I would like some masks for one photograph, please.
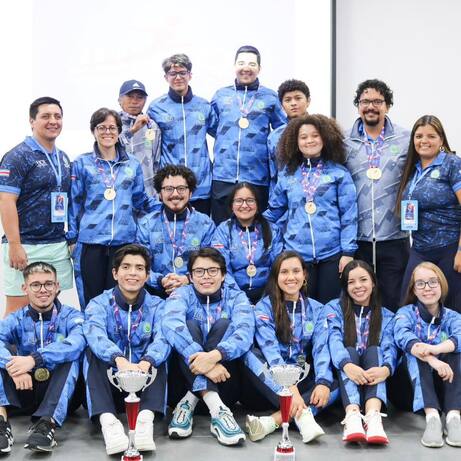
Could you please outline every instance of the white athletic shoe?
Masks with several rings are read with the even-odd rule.
[[[376,411],[374,411],[367,414],[364,419],[365,423],[366,431],[366,439],[367,443],[372,444],[388,444],[389,442],[388,438],[383,428],[382,417],[388,415]]]
[[[136,448],[140,451],[152,451],[156,450],[156,446],[153,437],[153,432],[154,428],[152,415],[150,411],[141,411],[138,415],[135,432],[135,444]]]
[[[347,413],[344,419],[341,423],[344,427],[342,440],[345,442],[366,442],[366,436],[364,428],[362,422],[363,416],[357,411],[352,411]]]
[[[278,427],[271,416],[267,416],[259,417],[247,414],[245,424],[246,431],[251,441],[255,442],[262,439],[271,433],[275,431]]]
[[[304,443],[308,443],[313,440],[325,434],[324,430],[320,426],[315,420],[310,407],[303,410],[301,415],[298,419],[294,419],[302,437]]]
[[[128,438],[125,433],[124,428],[121,422],[114,416],[113,420],[112,420],[100,426],[102,431],[106,448],[106,453],[110,455],[118,453],[125,451],[128,447]]]

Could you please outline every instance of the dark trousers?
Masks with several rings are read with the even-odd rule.
[[[447,297],[444,303],[446,306],[461,313],[461,273],[456,272],[453,267],[455,255],[459,244],[457,243],[444,247],[427,251],[418,251],[413,248],[410,249],[410,255],[403,280],[402,291],[402,301],[404,300],[405,294],[414,268],[420,263],[424,261],[428,261],[437,265],[442,271],[447,279],[449,290]]]
[[[315,262],[307,262],[309,278],[308,279],[308,292],[310,297],[324,304],[334,299],[339,297],[341,289],[339,271],[339,265],[340,255],[336,255],[326,260]]]
[[[212,181],[211,202],[211,206],[212,218],[217,226],[231,216],[231,212],[229,198],[232,191],[235,187],[237,183],[231,183],[214,180]],[[269,186],[260,186],[252,184],[258,195],[259,208],[262,212],[267,209],[269,194]]]
[[[112,264],[114,253],[123,246],[110,246],[98,245],[82,244],[82,250],[80,264],[83,287],[85,307],[91,299],[99,295],[105,290],[115,287],[116,283],[112,274]]]
[[[207,378],[206,381],[206,390],[217,392],[224,403],[228,406],[234,405],[239,399],[240,395],[241,373],[241,364],[239,359],[230,361],[222,361],[221,363],[229,372],[231,377],[223,383],[216,384]],[[222,339],[230,323],[230,319],[219,319],[212,325],[206,339],[204,339],[201,331],[199,322],[196,320],[187,320],[187,327],[194,341],[202,345],[204,352],[209,352],[215,349]],[[172,357],[170,364],[171,372],[169,378],[169,387],[179,387],[184,393],[176,397],[170,404],[175,405],[183,396],[186,391],[192,391],[193,385],[197,377],[190,370],[183,357],[176,353]],[[201,392],[194,392],[198,398],[201,398]],[[175,378],[173,382],[171,378]]]
[[[125,412],[124,399],[128,394],[119,390],[109,382],[107,371],[111,365],[101,360],[94,355],[90,348],[85,350],[87,367],[86,379],[88,411],[90,417],[92,418],[106,412],[114,414]],[[157,369],[157,374],[153,383],[138,395],[140,398],[140,410],[146,409],[163,414],[165,414],[166,408],[166,390],[167,380],[166,363],[162,363]]]
[[[210,216],[211,210],[211,198],[207,198],[209,199],[201,199],[191,200],[189,204],[199,212],[207,215]]]
[[[409,239],[397,239],[395,240],[376,242],[376,273],[379,287],[381,294],[383,306],[395,312],[400,306],[400,294],[402,287],[402,282],[409,255]],[[372,242],[358,241],[358,249],[355,255],[355,259],[361,259],[373,266],[373,249]]]

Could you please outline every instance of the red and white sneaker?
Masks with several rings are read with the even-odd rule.
[[[346,414],[344,420],[340,423],[344,425],[343,436],[342,440],[345,442],[366,442],[366,436],[364,428],[362,422],[363,417],[359,411],[351,411]]]
[[[372,444],[388,444],[389,441],[383,428],[382,417],[388,416],[375,410],[366,414],[364,419],[365,423],[366,433],[366,439],[367,443]]]

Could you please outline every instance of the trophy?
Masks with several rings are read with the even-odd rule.
[[[295,461],[295,449],[289,438],[288,431],[289,425],[290,411],[292,400],[292,394],[289,387],[298,383],[308,376],[310,365],[305,362],[302,367],[297,365],[279,365],[270,367],[268,371],[273,380],[283,388],[279,393],[281,414],[282,418],[282,439],[278,444],[274,453],[274,461]]]
[[[145,390],[148,386],[152,384],[158,371],[153,367],[150,374],[132,370],[113,372],[112,368],[108,368],[107,372],[109,380],[113,385],[121,391],[127,392],[128,396],[124,399],[129,430],[129,444],[127,449],[121,457],[121,461],[142,461],[143,457],[136,448],[134,442],[135,429],[140,405],[140,398],[136,396],[136,392]]]

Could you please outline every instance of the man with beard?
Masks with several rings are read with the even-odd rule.
[[[347,157],[346,167],[350,170],[357,190],[359,215],[358,246],[355,258],[364,260],[372,265],[377,275],[382,296],[382,305],[394,311],[398,308],[402,280],[409,254],[409,242],[407,234],[401,230],[399,217],[395,213],[396,198],[407,153],[410,132],[392,123],[387,114],[393,103],[393,93],[385,83],[376,79],[361,82],[356,91],[354,102],[360,116],[346,135]]]

